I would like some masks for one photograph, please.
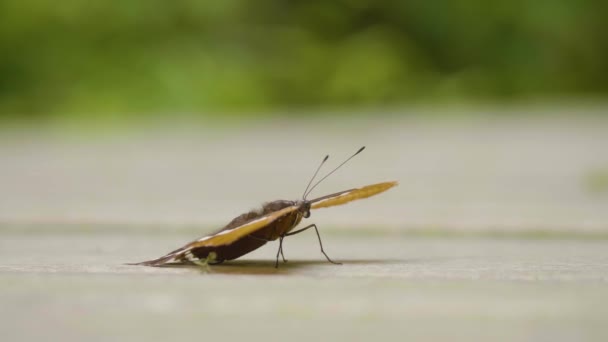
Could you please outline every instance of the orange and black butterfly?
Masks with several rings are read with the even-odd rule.
[[[323,248],[319,232],[316,225],[312,224],[298,230],[292,231],[300,222],[304,218],[310,217],[310,210],[344,204],[354,200],[365,198],[381,193],[397,185],[396,181],[379,183],[347,190],[324,196],[311,200],[306,199],[308,195],[317,185],[365,148],[363,147],[311,187],[313,181],[322,166],[329,156],[325,157],[317,169],[304,192],[302,199],[297,201],[279,200],[266,203],[259,209],[242,214],[234,219],[224,227],[217,231],[189,243],[184,246],[157,259],[137,263],[134,265],[159,266],[170,264],[180,264],[188,263],[200,265],[217,264],[238,258],[260,247],[270,241],[279,240],[279,248],[277,252],[275,267],[278,267],[279,255],[286,261],[283,255],[282,242],[285,237],[297,234],[311,228],[315,229],[322,252],[329,262],[336,263],[328,257]]]

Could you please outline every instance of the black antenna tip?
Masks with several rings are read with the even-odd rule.
[[[365,146],[361,147],[355,154],[356,155],[363,151],[365,148]]]
[[[324,163],[327,159],[328,161],[329,155],[326,155],[324,159],[323,160]]]

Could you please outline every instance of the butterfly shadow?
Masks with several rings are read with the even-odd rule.
[[[280,262],[278,268],[275,268],[275,261],[267,260],[241,260],[228,262],[217,265],[210,266],[211,273],[220,274],[255,275],[283,275],[292,273],[296,273],[300,270],[316,267],[348,267],[348,265],[382,265],[402,262],[398,260],[386,259],[354,259],[350,260],[340,260],[341,264],[333,264],[325,260],[290,260],[287,262]]]
[[[233,275],[282,275],[294,273],[307,268],[320,267],[348,267],[348,265],[385,265],[389,264],[402,263],[402,260],[392,259],[345,259],[339,261],[343,264],[333,264],[325,260],[291,260],[287,262],[280,261],[278,268],[275,268],[275,261],[269,260],[241,260],[231,261],[205,267],[187,264],[169,264],[158,267],[161,268],[174,268],[198,270],[206,274]]]

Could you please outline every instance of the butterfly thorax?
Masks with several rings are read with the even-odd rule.
[[[304,215],[300,209],[301,207],[301,203],[287,200],[278,200],[263,204],[260,216],[270,214],[290,206],[299,206],[298,210],[286,214],[276,220],[263,229],[251,235],[256,237],[260,237],[270,241],[275,240],[286,234],[298,225]]]
[[[309,212],[310,204],[303,201],[277,200],[276,201],[266,202],[259,208],[240,215],[232,220],[225,226],[215,233],[236,228],[248,222],[273,213],[290,206],[299,206],[298,210],[294,211],[283,216],[278,219],[271,224],[252,235],[253,237],[269,241],[275,240],[291,230],[301,221],[302,217],[309,217]]]

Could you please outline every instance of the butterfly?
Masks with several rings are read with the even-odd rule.
[[[195,264],[199,265],[218,264],[228,260],[234,260],[262,246],[268,242],[279,239],[279,247],[276,258],[275,267],[279,265],[279,254],[286,263],[283,253],[282,241],[285,237],[295,235],[311,228],[315,229],[322,253],[329,262],[339,264],[331,259],[324,251],[319,232],[316,224],[311,224],[300,229],[293,231],[303,218],[310,218],[310,209],[316,209],[340,205],[356,200],[366,198],[383,192],[397,185],[396,181],[384,182],[338,192],[310,200],[306,199],[309,193],[322,181],[363,150],[365,145],[311,187],[312,183],[322,166],[330,156],[325,157],[308,183],[301,200],[294,201],[286,200],[278,200],[265,203],[260,209],[250,211],[235,218],[221,229],[189,243],[184,246],[156,259],[140,262],[132,265],[159,266],[170,264]]]

